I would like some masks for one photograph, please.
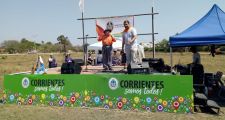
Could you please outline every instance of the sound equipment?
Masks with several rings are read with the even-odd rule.
[[[147,62],[144,62],[140,63],[130,63],[127,68],[128,74],[149,74],[150,72],[149,63]]]
[[[63,63],[61,67],[61,74],[80,74],[80,73],[82,69],[80,65],[75,63]]]
[[[193,84],[204,84],[204,68],[202,64],[193,64],[191,67],[191,73],[193,76]]]
[[[213,82],[214,82],[214,78],[213,80],[214,76],[214,74],[212,73],[204,73],[204,80],[205,84],[204,82],[205,86],[210,87],[211,87]]]
[[[84,60],[82,59],[74,59],[73,61],[74,63],[79,65],[82,66],[84,65]]]
[[[143,58],[142,61],[144,62],[148,62],[151,69],[152,67],[154,71],[155,70],[159,72],[163,72],[164,71],[165,63],[164,65],[164,60],[161,58]]]

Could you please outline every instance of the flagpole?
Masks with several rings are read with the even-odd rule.
[[[155,35],[154,30],[154,0],[153,0],[152,7],[152,36],[153,50],[153,58],[155,58],[155,39],[154,41],[155,38],[154,33]]]
[[[85,40],[84,35],[85,37],[84,33],[85,35],[84,30],[84,0],[80,0],[79,2],[79,6],[82,13],[82,20],[81,18],[82,22],[82,31],[83,39],[82,37],[83,41],[83,59],[85,62]]]
[[[87,44],[87,39],[88,35],[86,35],[85,43],[84,47],[85,45],[85,67],[86,65],[85,71],[87,72],[88,69],[87,64],[88,55]]]
[[[82,11],[83,59],[86,60],[86,58],[85,58],[85,43],[84,43],[85,42],[85,38],[84,38],[84,19],[83,19],[84,18],[84,12]],[[85,63],[87,63],[85,62]],[[87,65],[85,64],[85,65]]]

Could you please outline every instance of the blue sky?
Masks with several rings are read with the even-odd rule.
[[[62,34],[69,37],[69,38],[74,45],[81,44],[83,40],[78,40],[77,38],[82,36],[82,32],[81,21],[76,20],[81,17],[81,13],[78,6],[79,0],[1,0],[0,3],[0,44],[5,40],[20,40],[24,38],[37,42],[46,41],[57,42],[57,37]],[[160,41],[164,38],[168,39],[172,35],[178,32],[181,32],[191,25],[193,24],[209,11],[213,4],[217,4],[221,9],[225,11],[225,0],[154,0],[155,11],[160,14],[155,16],[155,32],[160,33],[155,37],[156,41]],[[85,10],[84,17],[94,17],[113,16],[148,13],[151,12],[152,0],[85,0]],[[141,17],[135,17],[135,26],[139,34],[140,33],[147,33],[151,32],[151,16],[145,16]],[[85,34],[89,34],[89,36],[96,36],[95,27],[95,21],[85,21]],[[147,42],[151,41],[151,36],[142,36],[138,37],[139,42]],[[89,39],[88,42],[92,43],[96,42],[96,39]]]

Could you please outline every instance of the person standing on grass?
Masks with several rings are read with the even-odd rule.
[[[122,40],[123,38],[122,45],[122,52],[123,50],[126,54],[126,62],[128,66],[131,62],[133,63],[136,63],[137,62],[136,58],[137,60],[136,56],[137,58],[136,54],[137,56],[137,33],[135,28],[131,26],[129,21],[127,20],[125,20],[124,23],[123,22],[125,28],[122,34]],[[125,51],[124,49],[125,47]]]
[[[113,42],[116,42],[116,40],[111,34],[110,35],[111,31],[110,29],[106,29],[105,31],[104,29],[104,35],[99,37],[98,40],[98,41],[102,41],[102,45],[104,46],[102,46],[103,60],[102,58],[103,62],[103,66],[104,70],[112,70],[112,46]]]
[[[198,52],[196,47],[194,46],[193,45],[190,49],[190,50],[193,54],[192,59],[192,61],[193,59],[192,64],[201,64],[201,58],[199,53]]]

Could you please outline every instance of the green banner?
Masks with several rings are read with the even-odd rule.
[[[192,88],[193,90],[192,76],[161,75],[128,75],[103,74],[99,75],[4,75],[4,93],[3,98],[5,103],[16,103],[19,105],[47,105],[51,106],[86,107],[101,107],[107,109],[139,110],[163,112],[171,112],[186,113],[193,112],[193,97]]]

